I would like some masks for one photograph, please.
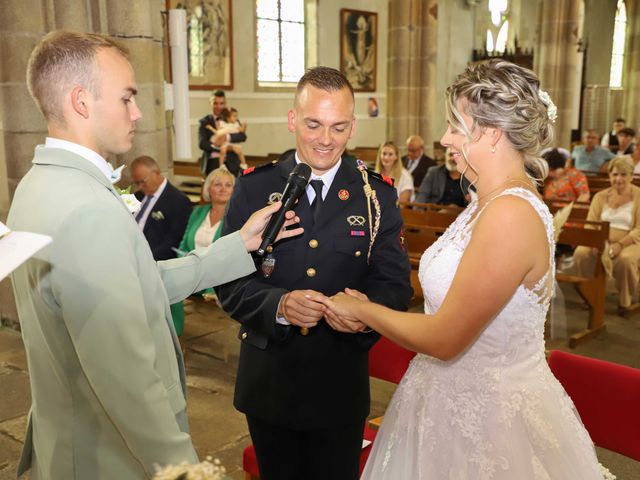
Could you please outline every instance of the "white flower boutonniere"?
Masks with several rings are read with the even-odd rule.
[[[141,207],[141,203],[135,196],[135,195],[130,193],[130,186],[125,189],[121,189],[115,186],[114,188],[132,215],[134,215],[139,211]]]
[[[159,221],[164,219],[165,218],[162,212],[163,211],[156,211],[151,213],[151,217],[155,220]]]

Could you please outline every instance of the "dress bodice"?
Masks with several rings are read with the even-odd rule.
[[[553,226],[552,217],[546,205],[531,191],[521,188],[509,188],[496,197],[507,195],[515,195],[528,201],[540,216],[545,228],[549,244],[549,268],[532,290],[521,284],[507,304],[487,326],[478,339],[458,360],[464,363],[465,359],[482,357],[492,364],[497,362],[507,365],[511,365],[521,359],[529,362],[533,357],[537,361],[541,360],[544,353],[544,324],[553,288],[554,252]],[[424,291],[425,311],[429,315],[437,312],[446,296],[466,247],[473,233],[473,228],[476,222],[490,202],[477,212],[477,201],[473,201],[458,217],[447,230],[424,254],[420,263],[419,277]]]

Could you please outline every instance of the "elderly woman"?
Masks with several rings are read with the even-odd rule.
[[[413,180],[411,174],[404,168],[400,159],[398,147],[392,142],[385,142],[379,150],[375,168],[376,172],[393,179],[395,187],[397,191],[399,201],[404,202],[409,202],[412,198],[414,190]]]
[[[586,176],[580,171],[566,165],[570,157],[569,151],[555,148],[543,153],[542,158],[548,163],[548,175],[544,184],[543,195],[545,200],[575,201],[584,202],[588,202],[590,198],[590,192]]]
[[[222,230],[224,214],[232,193],[235,181],[234,177],[226,168],[219,168],[212,171],[206,178],[203,188],[202,198],[209,203],[198,206],[193,210],[189,219],[185,233],[179,247],[181,251],[187,252],[200,247],[206,247],[219,238]]]
[[[607,253],[613,261],[613,275],[619,295],[619,314],[624,315],[635,309],[638,305],[633,303],[639,280],[639,273],[638,266],[640,259],[640,189],[632,184],[633,163],[623,156],[612,159],[608,167],[611,187],[597,193],[592,200],[587,219],[593,221],[610,221],[609,249]],[[574,254],[574,261],[578,274],[588,276],[593,274],[596,259],[596,252],[591,248],[582,246],[577,248]]]
[[[216,241],[221,235],[225,210],[231,196],[236,178],[225,168],[217,168],[209,173],[204,183],[202,197],[208,203],[195,207],[190,216],[186,229],[179,247],[180,251],[185,253],[195,249],[205,247]],[[184,307],[183,302],[171,305],[172,315],[177,335],[181,336],[184,330]],[[207,289],[199,292],[206,299],[215,299],[214,289]]]

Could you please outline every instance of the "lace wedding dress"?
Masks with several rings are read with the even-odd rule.
[[[420,354],[413,359],[389,406],[362,478],[382,480],[602,480],[603,476],[591,441],[566,393],[548,368],[544,352],[543,328],[553,287],[554,253],[552,218],[547,208],[534,194],[523,188],[510,188],[500,195],[514,195],[528,200],[544,222],[550,246],[550,269],[532,290],[520,285],[511,299],[466,351],[454,360],[446,362]],[[422,256],[419,275],[424,292],[426,314],[435,314],[445,297],[465,248],[472,234],[473,222],[468,222],[478,206],[474,201]],[[479,271],[478,282],[484,281]]]

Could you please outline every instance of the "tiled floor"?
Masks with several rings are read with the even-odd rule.
[[[235,375],[238,359],[239,343],[236,337],[239,326],[211,303],[192,302],[186,308],[187,316],[185,338],[187,349],[186,360],[189,392],[188,407],[194,443],[201,457],[209,455],[220,459],[233,479],[242,479],[241,452],[250,441],[243,416],[234,410],[232,403]],[[4,327],[0,332],[0,389],[2,397],[0,404],[0,480],[13,478],[24,435],[25,420],[30,401],[30,395],[27,370],[23,347],[19,333]],[[572,351],[576,353],[625,364],[640,369],[640,315],[631,319],[623,319],[615,315],[616,299],[614,293],[607,296],[606,332]],[[598,454],[604,464],[617,474],[619,479],[634,480],[640,479],[640,464],[613,453],[599,450]],[[564,285],[568,329],[570,333],[580,329],[586,322],[586,312],[579,308],[577,295]],[[393,392],[394,386],[385,382],[374,380],[372,384],[372,415],[382,414]],[[566,339],[548,340],[548,349],[566,349]]]

